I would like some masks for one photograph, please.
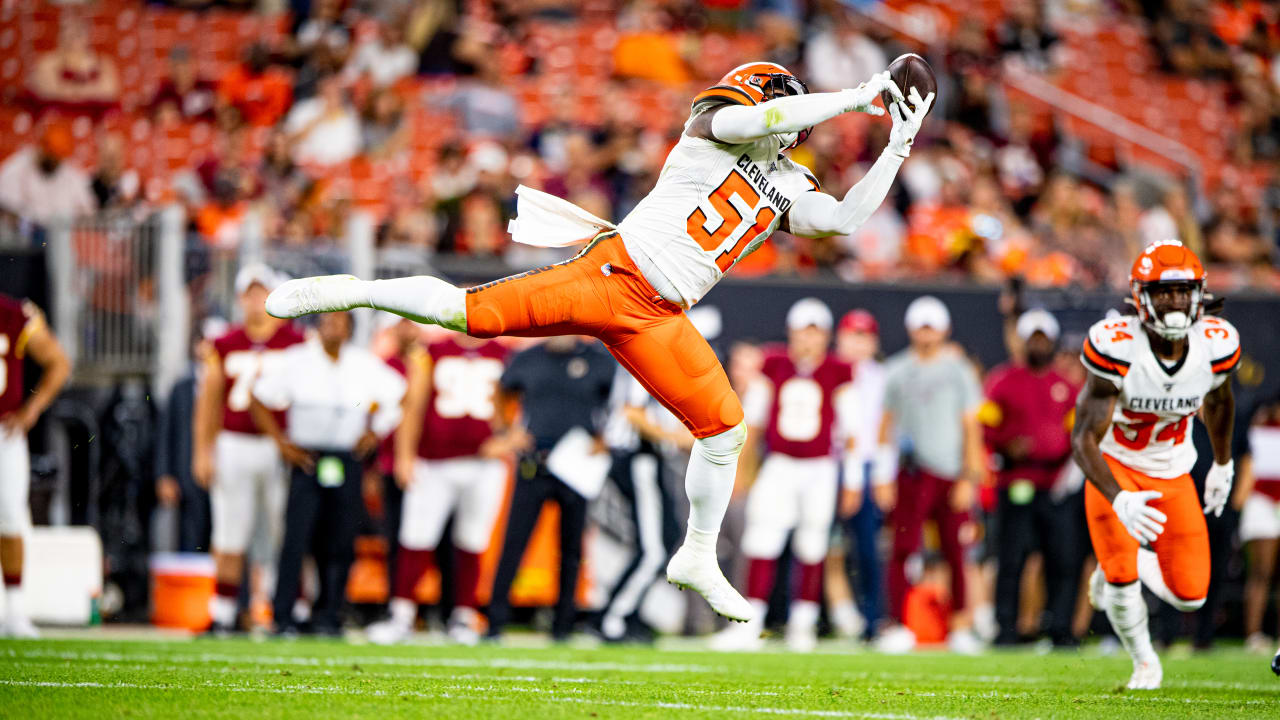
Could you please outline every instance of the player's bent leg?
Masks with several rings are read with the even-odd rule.
[[[1089,597],[1094,607],[1103,611],[1132,660],[1134,669],[1127,687],[1131,689],[1158,689],[1162,681],[1162,667],[1151,642],[1148,625],[1148,610],[1142,595],[1137,566],[1138,543],[1128,534],[1101,492],[1088,483],[1085,489],[1086,517],[1090,535],[1099,564],[1090,580]],[[1117,463],[1109,463],[1120,486],[1127,490],[1140,489],[1131,471]]]
[[[1205,602],[1210,582],[1210,552],[1208,531],[1195,486],[1189,475],[1165,483],[1160,488],[1163,495],[1152,502],[1152,506],[1165,513],[1168,518],[1164,531],[1151,545],[1151,550],[1140,550],[1137,560],[1139,575],[1145,585],[1160,598],[1182,612],[1191,612],[1199,609]]]
[[[695,441],[686,476],[686,489],[691,507],[685,540],[667,565],[667,580],[681,588],[693,589],[705,598],[714,611],[731,620],[747,623],[754,615],[751,604],[739,594],[725,578],[718,565],[716,546],[721,522],[732,492],[738,457],[745,442],[746,426],[742,422],[717,435],[699,438]]]

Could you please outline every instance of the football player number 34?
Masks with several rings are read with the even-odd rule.
[[[1185,438],[1190,415],[1184,416],[1177,420],[1167,422],[1156,432],[1157,423],[1161,420],[1159,416],[1155,414],[1122,410],[1128,422],[1113,424],[1113,437],[1117,443],[1132,450],[1142,450],[1150,443],[1153,435],[1158,442],[1172,440],[1174,445],[1182,443]]]
[[[705,227],[709,217],[698,207],[687,217],[687,233],[704,250],[710,253],[722,248],[715,261],[721,272],[726,272],[739,258],[746,247],[770,226],[777,213],[767,205],[759,210],[753,218],[745,218],[732,203],[731,198],[736,195],[753,209],[760,199],[760,195],[739,172],[731,171],[723,182],[708,197],[711,206],[722,219],[720,223],[712,232]],[[734,233],[744,226],[749,226],[731,246],[721,248]]]

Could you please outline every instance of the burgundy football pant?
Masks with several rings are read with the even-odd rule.
[[[902,621],[904,600],[908,587],[905,570],[906,560],[920,548],[922,524],[931,518],[937,527],[941,551],[950,569],[951,583],[951,607],[954,612],[965,608],[964,548],[960,538],[961,527],[969,518],[968,512],[957,512],[951,509],[949,496],[955,481],[920,470],[899,474],[896,506],[890,515],[890,525],[893,535],[888,581],[889,610],[896,621]]]

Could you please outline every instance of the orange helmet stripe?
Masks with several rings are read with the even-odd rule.
[[[724,99],[735,104],[746,105],[756,105],[758,101],[741,88],[724,85],[718,85],[703,91],[694,98],[693,102],[694,106],[705,100],[713,99]]]

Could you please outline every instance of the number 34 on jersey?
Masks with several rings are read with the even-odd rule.
[[[1188,334],[1187,352],[1182,359],[1167,364],[1156,357],[1139,319],[1133,315],[1099,321],[1090,329],[1080,358],[1091,373],[1114,384],[1120,391],[1112,418],[1112,428],[1102,439],[1101,450],[1133,469],[1156,478],[1174,478],[1189,472],[1196,459],[1194,445],[1188,441],[1190,420],[1202,406],[1205,395],[1223,384],[1239,364],[1241,353],[1238,333],[1230,323],[1218,317],[1206,317],[1194,324]]]

